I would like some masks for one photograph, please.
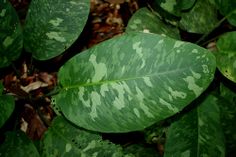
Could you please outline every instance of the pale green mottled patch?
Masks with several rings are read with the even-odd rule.
[[[138,19],[134,20],[135,25],[136,24],[139,24],[143,22],[139,19]]]
[[[81,100],[83,105],[87,107],[90,107],[90,99],[86,100],[85,100],[83,96],[84,96],[84,92],[85,88],[84,87],[80,87],[79,90],[78,94],[79,96],[80,101]]]
[[[193,53],[198,53],[198,50],[197,49],[193,49],[192,52]]]
[[[140,117],[140,113],[138,109],[136,108],[133,109],[133,110],[135,114],[139,119]]]
[[[166,0],[163,4],[162,2],[160,6],[166,10],[170,12],[173,12],[174,8],[174,7],[176,4],[176,0]]]
[[[140,104],[140,108],[142,109],[146,116],[150,118],[154,118],[154,115],[150,112],[148,107],[144,104],[144,99],[145,97],[142,91],[137,87],[136,88],[137,95],[136,96],[140,103],[138,104]]]
[[[201,78],[201,74],[195,72],[191,70],[191,74],[192,73],[194,78],[199,79]]]
[[[6,13],[6,9],[2,9],[1,13],[0,11],[0,16],[3,17],[4,17]]]
[[[145,59],[143,59],[142,47],[140,46],[141,42],[137,42],[133,44],[133,48],[136,52],[141,59],[142,57],[142,63],[141,68],[143,68],[144,67],[146,63]]]
[[[204,126],[204,123],[202,119],[200,118],[199,117],[198,122],[199,126]]]
[[[233,68],[235,68],[236,70],[236,59],[233,64]]]
[[[158,41],[158,44],[161,44],[165,41],[162,39]]]
[[[46,35],[49,39],[53,39],[60,42],[66,42],[66,39],[65,38],[60,36],[60,32],[48,32],[50,33],[46,33]]]
[[[93,140],[86,146],[88,147],[86,147],[81,151],[85,152],[91,149],[94,149],[96,146],[96,142],[97,141]]]
[[[79,4],[74,1],[70,1],[70,4],[75,5],[76,5]]]
[[[97,112],[97,106],[101,105],[101,101],[100,96],[97,92],[92,92],[91,95],[92,104],[91,109],[90,115],[92,120],[95,121],[94,118],[98,117]]]
[[[98,156],[98,152],[96,152],[92,154],[92,157],[97,157]]]
[[[184,80],[188,85],[188,89],[193,91],[196,96],[199,96],[200,94],[203,90],[203,88],[198,86],[195,82],[195,78],[191,76],[186,76],[188,77],[184,78]]]
[[[72,149],[72,145],[69,143],[67,143],[66,146],[65,150],[66,148],[66,152],[68,152]]]
[[[179,111],[179,109],[173,105],[164,100],[165,99],[159,98],[159,102],[164,105],[170,110],[171,110],[175,113]]]
[[[180,98],[185,99],[187,95],[186,93],[179,91],[174,90],[170,87],[169,86],[168,90],[170,93],[173,98],[174,96],[174,99]]]
[[[63,19],[59,18],[55,18],[57,19],[53,19],[48,22],[54,26],[59,26],[62,21],[63,23]]]
[[[13,43],[14,39],[9,36],[8,37],[7,36],[3,42],[3,46],[5,47],[8,47]]]
[[[107,84],[102,84],[101,87],[100,92],[103,97],[105,97],[105,92],[108,92],[109,91],[108,86]]]
[[[150,80],[150,77],[144,77],[143,80],[144,78],[144,82],[147,86],[152,87],[153,87],[153,85]]]
[[[107,72],[107,68],[105,64],[103,63],[97,63],[96,58],[97,57],[93,54],[92,54],[89,59],[89,60],[92,64],[94,68],[94,75],[92,79],[92,82],[97,82],[101,80],[105,75],[106,77]]]
[[[113,88],[118,92],[118,96],[114,98],[116,99],[113,101],[113,105],[119,110],[125,107],[125,100],[124,102],[125,97],[124,99],[125,91],[122,85],[118,84],[112,84],[112,88]]]
[[[143,32],[146,33],[151,33],[150,30],[146,29],[144,29]]]
[[[174,45],[174,48],[177,48],[184,44],[184,42],[180,41],[176,41]]]
[[[207,65],[202,65],[203,71],[205,74],[208,73],[210,73]]]

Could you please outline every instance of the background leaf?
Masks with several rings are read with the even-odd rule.
[[[236,82],[236,47],[235,43],[236,39],[236,31],[232,32],[230,32],[226,33],[220,37],[216,44],[217,46],[218,52],[214,54],[216,54],[217,63],[217,67],[223,75],[229,79],[234,82]]]
[[[178,0],[178,5],[181,9],[182,10],[187,10],[193,7],[196,1],[197,0],[180,0],[179,2]]]
[[[221,117],[222,127],[224,132],[227,151],[227,156],[234,156],[236,153],[236,142],[235,144],[236,138],[236,129],[235,125],[236,119],[236,95],[235,91],[232,90],[222,84],[221,83],[220,90],[220,99],[219,97],[218,102],[220,109],[221,113]]]
[[[197,1],[193,8],[188,12],[182,13],[181,16],[182,17],[179,24],[180,24],[181,29],[185,30],[188,32],[193,33],[197,33],[202,34],[207,33],[213,29],[216,25],[218,21],[217,18],[217,11],[214,5],[209,2],[209,0],[197,0]]]
[[[128,23],[128,25],[126,28],[126,32],[134,31],[147,32],[154,33],[162,35],[164,34],[165,35],[176,39],[180,39],[180,37],[178,29],[170,25],[165,24],[164,22],[159,19],[159,17],[158,17],[146,8],[142,8],[135,12],[135,13],[131,18]]]
[[[167,140],[165,146],[165,157],[174,156],[179,156],[190,157],[194,156],[198,157],[201,156],[205,156],[224,157],[225,150],[223,133],[221,129],[220,118],[220,111],[217,105],[217,98],[213,96],[209,95],[198,107],[186,114],[178,120],[172,124],[168,131],[167,136]]]
[[[59,116],[54,119],[53,123],[45,134],[44,138],[42,142],[43,149],[43,153],[42,156],[45,157],[58,156],[63,157],[80,156],[87,157],[96,156],[109,157],[114,156],[119,157],[123,157],[122,148],[107,141],[103,141],[101,137],[97,134],[77,128],[60,116]]]
[[[72,43],[76,40],[82,31],[86,23],[88,17],[90,1],[88,0],[72,0],[68,1],[60,0],[49,0],[51,1],[43,0],[35,0],[31,2],[28,12],[24,29],[24,41],[25,47],[27,51],[33,53],[33,57],[39,60],[46,60],[57,56],[63,52],[70,47]]]
[[[6,134],[6,138],[4,142],[0,147],[0,156],[9,157],[24,157],[28,156],[33,157],[39,157],[39,154],[36,148],[30,139],[24,133],[20,131],[15,131],[17,132],[7,132]]]
[[[234,0],[215,0],[216,4],[217,4],[218,8],[220,11],[222,15],[227,16],[227,18],[230,23],[231,24],[235,26],[236,26],[236,1]]]
[[[156,147],[149,147],[145,145],[139,144],[133,144],[129,146],[124,149],[125,152],[134,154],[135,157],[161,157],[161,155],[159,155],[156,149],[154,148]]]
[[[9,0],[1,0],[0,3],[0,68],[8,66],[12,61],[16,60],[19,56],[23,47],[23,39],[22,32],[19,19],[15,10],[8,1]]]
[[[59,94],[53,97],[54,101],[58,104],[65,117],[77,125],[90,130],[94,130],[104,132],[125,132],[141,130],[180,111],[203,92],[208,86],[214,76],[215,66],[215,57],[205,49],[193,44],[174,40],[174,39],[163,37],[159,35],[147,33],[128,33],[119,37],[113,38],[79,54],[66,63],[60,70],[58,76],[62,89]]]

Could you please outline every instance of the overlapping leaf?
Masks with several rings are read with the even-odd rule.
[[[43,149],[43,153],[42,156],[45,157],[57,156],[64,157],[78,156],[87,157],[97,156],[106,157],[116,156],[117,157],[123,157],[124,155],[122,152],[122,148],[119,146],[111,143],[107,141],[102,141],[102,137],[97,134],[93,133],[77,128],[71,124],[63,118],[59,116],[55,118],[52,125],[46,133],[42,142]],[[132,155],[127,154],[126,157],[131,157]]]
[[[173,123],[169,129],[166,143],[165,148],[165,157],[179,156],[190,157],[196,156],[197,157],[203,156],[216,157],[224,157],[225,152],[224,139],[223,133],[221,128],[220,119],[220,111],[217,105],[217,98],[213,96],[209,95],[197,108],[193,110],[186,114],[177,121]]]
[[[213,78],[215,69],[215,59],[213,55],[204,49],[196,45],[179,41],[154,34],[144,33],[128,33],[102,43],[74,57],[65,64],[59,71],[59,82],[63,88],[59,94],[52,98],[67,118],[74,123],[87,129],[105,132],[126,132],[143,129],[178,112],[196,98],[206,89]]]
[[[192,33],[197,33],[202,34],[207,33],[213,29],[217,24],[218,22],[217,15],[217,11],[214,5],[208,0],[197,0],[196,4],[194,6],[189,12],[183,13],[181,15],[180,26],[182,29]]]
[[[1,82],[0,83],[0,127],[2,127],[8,118],[9,118],[13,111],[15,106],[14,102],[14,98],[11,96],[6,95],[2,95],[3,90],[3,86]]]
[[[162,21],[159,18],[146,8],[141,8],[133,15],[129,21],[128,25],[126,28],[126,32],[133,31],[137,31],[154,33],[162,35],[164,34],[165,35],[176,39],[180,39],[180,37],[178,29],[172,26],[166,24]]]
[[[0,147],[0,156],[7,157],[24,157],[28,156],[33,157],[39,157],[39,154],[36,148],[30,139],[24,133],[20,131],[15,131],[17,132],[7,132],[5,141],[4,142]]]
[[[217,63],[217,67],[223,75],[229,79],[234,82],[236,82],[236,43],[235,45],[236,37],[236,32],[229,32],[221,36],[217,42],[217,45],[218,51],[216,54]]]
[[[46,60],[54,57],[60,54],[70,47],[72,43],[76,40],[82,31],[88,18],[90,1],[88,0],[72,0],[68,1],[60,0],[49,0],[51,1],[43,0],[35,0],[31,2],[27,16],[25,25],[24,30],[24,42],[26,50],[33,53],[33,57],[40,60]]]
[[[23,47],[23,39],[22,32],[19,19],[17,15],[15,10],[8,1],[9,0],[1,0],[0,3],[0,68],[7,66],[13,61],[18,58],[20,54]]]

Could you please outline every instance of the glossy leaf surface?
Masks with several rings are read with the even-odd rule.
[[[0,68],[5,67],[11,64],[12,61],[16,60],[19,56],[23,47],[23,39],[22,32],[19,19],[15,10],[8,1],[9,0],[1,0],[0,3]]]
[[[172,124],[168,131],[166,144],[165,145],[165,153],[164,157],[180,156],[189,157],[202,157],[200,156],[209,157],[224,157],[225,152],[224,139],[223,133],[221,128],[220,119],[220,111],[217,105],[217,98],[213,96],[209,95],[198,107],[186,114],[178,120]]]
[[[235,45],[236,37],[236,31],[234,32],[229,32],[221,36],[217,42],[217,47],[218,51],[216,54],[217,63],[217,67],[223,75],[232,81],[236,83],[236,43]]]
[[[69,120],[78,125],[87,129],[105,132],[126,132],[143,129],[178,112],[203,92],[208,86],[214,76],[215,66],[215,57],[205,49],[193,44],[180,41],[154,34],[144,33],[128,33],[104,42],[74,57],[70,60],[60,69],[58,77],[62,88],[59,94],[52,98],[60,108],[62,112]]]
[[[234,0],[215,0],[216,4],[217,4],[218,8],[223,15],[227,17],[227,18],[230,23],[231,24],[235,26],[236,26],[236,1]]]
[[[129,21],[128,25],[126,28],[126,32],[134,31],[147,32],[154,33],[162,35],[165,35],[176,39],[180,39],[180,37],[178,29],[169,25],[166,24],[162,21],[154,14],[146,8],[142,8],[135,12],[135,13]]]
[[[217,11],[214,5],[209,2],[211,1],[207,0],[197,0],[196,4],[194,6],[189,12],[183,13],[182,12],[182,17],[180,21],[180,27],[184,30],[185,30],[191,33],[197,33],[202,34],[207,33],[213,29],[216,25],[218,21],[217,18]]]
[[[39,157],[39,154],[36,148],[30,139],[24,133],[20,131],[15,131],[17,132],[7,132],[6,134],[6,138],[4,142],[0,147],[0,156],[7,157]]]
[[[0,127],[4,126],[3,125],[10,116],[11,115],[13,111],[15,106],[14,102],[14,98],[12,96],[6,95],[2,95],[3,87],[2,83],[0,81]]]
[[[68,157],[75,156],[90,157],[94,156],[103,157],[109,157],[114,156],[119,157],[123,157],[122,148],[107,141],[103,141],[101,137],[97,134],[77,128],[60,116],[55,118],[52,125],[46,133],[42,142],[43,152],[43,157],[49,157],[53,156]]]
[[[27,51],[33,53],[33,57],[39,60],[46,60],[57,56],[63,52],[70,47],[72,43],[76,40],[82,31],[88,18],[90,1],[88,0],[72,0],[68,1],[60,0],[35,0],[31,2],[28,12],[24,29],[24,41],[25,47]]]
[[[232,155],[232,152],[236,153],[236,142],[235,144],[236,138],[236,129],[235,125],[236,119],[236,95],[235,91],[233,91],[234,88],[233,87],[230,89],[222,84],[221,83],[220,90],[220,97],[218,101],[221,113],[221,117],[222,127],[224,132],[227,151],[227,155]]]

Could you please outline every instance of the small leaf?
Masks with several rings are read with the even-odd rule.
[[[230,23],[231,24],[235,26],[236,26],[236,1],[234,0],[215,0],[216,4],[217,4],[218,8],[220,11],[222,15],[227,16],[227,18]]]
[[[209,2],[209,0],[198,0],[194,6],[189,12],[183,13],[182,12],[182,17],[180,21],[180,26],[182,29],[192,33],[197,33],[202,34],[207,33],[213,29],[216,25],[218,22],[217,15],[217,11],[214,5]]]
[[[15,99],[11,96],[7,95],[1,95],[0,93],[0,126],[1,128],[11,115],[14,110],[15,105],[14,100]]]
[[[230,156],[233,151],[235,152],[236,148],[236,142],[235,144],[236,138],[236,129],[235,125],[236,119],[236,93],[231,90],[222,84],[221,83],[220,90],[220,96],[221,96],[218,100],[219,108],[220,106],[221,115],[221,119],[222,127],[224,132],[227,151],[228,155]]]
[[[42,142],[43,149],[43,153],[42,156],[45,157],[58,156],[62,157],[81,156],[86,156],[90,157],[95,156],[109,157],[114,156],[119,157],[123,157],[122,148],[107,141],[103,141],[101,137],[97,134],[77,128],[68,122],[63,118],[61,116],[57,116],[53,121],[52,125],[45,134],[44,138]]]
[[[217,63],[217,67],[223,75],[232,81],[236,83],[236,47],[235,43],[236,39],[236,31],[232,32],[230,32],[226,33],[220,37],[216,44],[218,49],[218,51],[216,54]]]
[[[190,157],[194,156],[199,157],[199,156],[220,157],[224,157],[225,152],[224,139],[223,133],[221,129],[220,118],[220,111],[217,105],[217,98],[213,96],[209,95],[198,107],[186,114],[177,121],[172,124],[168,131],[166,144],[165,145],[165,153],[164,157],[175,156],[179,156]]]
[[[162,35],[164,34],[165,35],[176,39],[180,39],[180,37],[178,29],[169,25],[166,24],[159,19],[159,18],[146,8],[142,8],[135,12],[135,13],[131,18],[126,29],[126,32],[134,31],[147,32],[154,33]]]
[[[52,98],[66,117],[68,119],[77,125],[90,130],[94,130],[104,132],[127,132],[143,129],[180,111],[202,93],[208,86],[214,77],[215,65],[215,59],[213,55],[205,49],[193,44],[175,40],[155,34],[145,33],[135,33],[131,32],[102,43],[77,55],[67,62],[59,71],[59,83],[63,86],[59,94]]]
[[[193,7],[196,1],[197,0],[180,0],[178,3],[178,8],[179,6],[181,10],[187,10]]]
[[[33,157],[39,157],[39,154],[36,148],[30,139],[21,131],[18,131],[14,132],[7,132],[6,134],[6,138],[4,142],[0,147],[0,156],[9,157],[24,157],[28,156]]]
[[[8,66],[12,61],[16,60],[19,56],[23,47],[23,39],[22,32],[19,19],[15,10],[8,1],[9,0],[1,0],[0,3],[0,68]]]
[[[60,0],[35,0],[31,2],[27,16],[25,25],[24,30],[24,37],[25,47],[27,51],[33,53],[33,57],[40,60],[46,60],[57,56],[62,53],[73,44],[82,31],[86,23],[89,13],[89,8],[90,0],[72,0],[68,1]]]

